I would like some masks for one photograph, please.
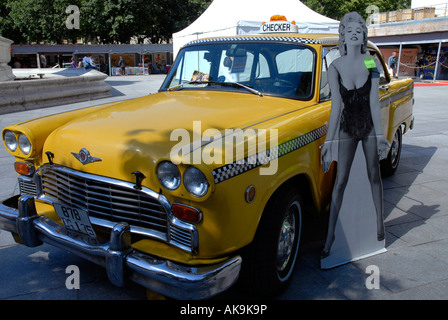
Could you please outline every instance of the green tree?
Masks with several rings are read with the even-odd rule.
[[[0,7],[0,31],[4,36],[8,36],[16,42],[35,42],[60,43],[66,40],[74,42],[81,37],[87,40],[100,43],[129,43],[132,37],[136,37],[140,43],[145,39],[150,39],[152,43],[158,43],[169,40],[174,32],[181,30],[197,18],[208,6],[212,0],[2,0]],[[65,9],[70,5],[76,5],[80,11],[80,29],[68,29],[65,24],[69,15]]]
[[[14,24],[9,14],[10,12],[6,5],[6,2],[0,2],[0,35],[6,38],[10,38],[10,39],[14,38],[14,41],[22,42],[24,40],[22,36],[16,33],[14,28]]]
[[[9,11],[9,16],[13,24],[13,28],[19,35],[19,37],[27,42],[39,42],[44,41],[50,43],[60,43],[65,39],[74,41],[81,34],[77,29],[69,30],[66,26],[66,20],[68,16],[65,12],[66,8],[70,5],[75,5],[80,1],[70,0],[7,0],[6,6]],[[16,38],[12,40],[17,42]]]
[[[355,11],[362,15],[366,20],[370,13],[365,11],[369,5],[375,5],[379,8],[380,12],[384,12],[397,10],[407,8],[409,8],[411,4],[411,0],[370,0],[366,1],[354,0],[349,1],[347,0],[302,0],[302,3],[306,5],[313,10],[321,14],[334,19],[339,20],[343,17],[345,13]]]
[[[81,17],[80,15],[82,34],[86,39],[96,41],[100,43],[128,43],[136,30],[136,16],[146,9],[142,6],[138,7],[142,0],[115,0],[117,1],[109,0],[104,1],[96,0],[84,0],[80,7]]]

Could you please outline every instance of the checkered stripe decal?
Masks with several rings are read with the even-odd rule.
[[[293,139],[285,142],[266,151],[245,158],[230,164],[225,165],[212,171],[215,184],[222,182],[265,164],[277,158],[279,158],[299,149],[312,142],[326,135],[328,129],[327,124],[310,132]]]
[[[199,44],[215,43],[226,42],[237,42],[258,41],[281,42],[299,43],[310,44],[320,44],[321,40],[316,39],[312,39],[292,37],[265,36],[260,37],[226,37],[207,39],[193,40],[185,45],[188,46]]]

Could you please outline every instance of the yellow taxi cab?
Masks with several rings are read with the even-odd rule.
[[[263,25],[261,34],[202,39],[188,43],[181,49],[175,62],[157,94],[126,101],[97,106],[30,120],[6,127],[2,133],[5,148],[16,158],[15,168],[19,176],[20,194],[0,203],[0,228],[10,231],[18,242],[31,247],[47,243],[66,249],[106,268],[110,281],[121,287],[129,279],[163,295],[179,299],[205,299],[225,291],[240,278],[256,293],[267,296],[279,293],[291,280],[297,260],[302,235],[311,220],[325,221],[335,173],[333,166],[327,174],[323,172],[319,147],[324,143],[331,109],[331,94],[327,80],[328,66],[339,56],[337,35],[299,34],[295,24],[280,19]],[[381,62],[379,93],[381,101],[384,133],[392,145],[388,158],[382,162],[384,174],[393,174],[399,164],[402,134],[412,127],[413,83],[411,79],[391,79],[379,49],[370,41],[367,50]]]

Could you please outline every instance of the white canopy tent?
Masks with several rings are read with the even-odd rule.
[[[288,21],[295,21],[299,28],[299,33],[338,33],[339,21],[328,18],[312,10],[298,0],[214,0],[202,15],[188,27],[178,32],[173,34],[173,52],[176,56],[179,49],[188,42],[202,38],[218,36],[230,36],[244,34],[251,34],[258,33],[262,22],[268,22],[273,15],[284,15]]]

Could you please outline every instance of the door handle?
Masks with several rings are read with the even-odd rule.
[[[383,85],[379,87],[381,88],[379,89],[387,91],[389,90],[389,86],[387,85]]]

